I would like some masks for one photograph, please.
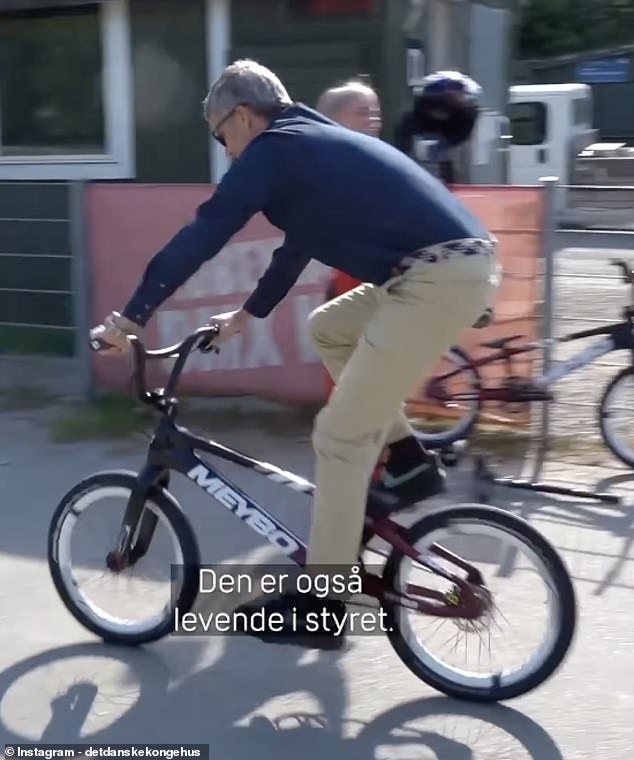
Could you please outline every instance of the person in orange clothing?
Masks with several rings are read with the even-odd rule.
[[[329,88],[322,93],[317,101],[316,110],[345,127],[379,137],[382,127],[380,102],[377,94],[366,76],[359,76]],[[335,270],[328,284],[326,292],[326,302],[358,286],[362,282],[340,271]],[[325,370],[326,386],[329,394],[332,390],[334,384],[329,374]]]
[[[316,110],[345,127],[374,136],[379,137],[382,126],[380,101],[368,78],[361,75],[325,90],[318,99]],[[362,282],[339,270],[334,270],[326,290],[326,302],[359,286]],[[334,383],[328,371],[324,369],[326,389],[329,396],[334,387]],[[383,463],[388,456],[385,451],[374,471],[373,481],[379,477]]]

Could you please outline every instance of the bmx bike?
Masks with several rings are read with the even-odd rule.
[[[402,663],[421,680],[444,694],[475,701],[498,701],[513,698],[532,690],[550,677],[563,661],[572,642],[576,624],[576,601],[573,585],[562,558],[545,537],[524,520],[499,508],[470,504],[436,508],[407,528],[400,525],[382,506],[368,501],[362,550],[374,551],[386,559],[380,572],[372,573],[361,563],[362,594],[377,600],[384,614],[386,636]],[[306,544],[278,519],[199,454],[231,462],[302,494],[311,495],[316,486],[302,477],[197,435],[176,423],[179,406],[174,390],[187,359],[193,349],[214,350],[215,327],[201,327],[178,344],[161,350],[147,351],[138,337],[130,337],[134,366],[134,386],[139,400],[161,413],[140,473],[116,470],[95,473],[79,482],[62,497],[51,520],[48,539],[48,561],[53,583],[66,608],[81,625],[107,642],[134,646],[155,641],[174,632],[176,607],[181,616],[192,609],[199,592],[200,548],[188,518],[169,489],[171,472],[183,475],[299,567],[306,567]],[[475,633],[482,651],[496,626],[501,629],[497,600],[482,572],[465,557],[483,556],[473,536],[480,528],[485,534],[485,558],[490,569],[489,580],[501,577],[505,584],[514,567],[526,582],[539,574],[548,589],[545,613],[547,630],[528,659],[507,670],[497,669],[482,673],[440,659],[413,628],[417,619],[453,625],[454,637]],[[153,614],[133,620],[131,607],[123,614],[110,613],[80,588],[81,574],[96,565],[100,575],[120,579],[140,566],[157,538],[157,527],[165,527],[175,558],[170,564],[169,596]],[[73,544],[82,517],[111,496],[122,500],[123,518],[116,522],[115,536],[107,536],[103,529],[93,529],[85,543],[94,552],[98,538],[107,537],[104,553],[85,565],[75,562]],[[165,388],[146,390],[145,359],[163,359],[176,357]],[[538,607],[530,591],[512,595],[513,604],[528,605],[530,628]],[[407,580],[410,566],[438,584],[440,589]],[[537,572],[524,573],[516,557],[520,551],[528,552]],[[370,540],[380,538],[390,547],[385,552],[368,548]],[[491,536],[503,542],[504,552],[491,552]],[[149,582],[143,586],[143,600],[149,600],[156,587]],[[441,544],[437,539],[446,530],[450,537]],[[97,351],[104,345],[95,340],[91,347]]]

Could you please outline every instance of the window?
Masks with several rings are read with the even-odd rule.
[[[511,125],[512,145],[538,145],[545,141],[547,130],[547,113],[545,104],[541,102],[525,102],[510,104],[508,113]]]
[[[44,8],[0,14],[0,179],[28,179],[119,178],[132,176],[130,54],[128,35],[127,0],[110,0],[73,6]]]
[[[575,125],[591,126],[592,120],[592,102],[590,98],[585,97],[583,98],[573,100],[573,121]]]

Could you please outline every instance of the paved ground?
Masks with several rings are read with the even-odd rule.
[[[321,760],[324,756],[384,760],[560,760],[630,760],[634,743],[634,613],[632,607],[634,584],[634,479],[598,448],[583,460],[588,463],[548,462],[545,479],[610,489],[627,497],[623,506],[609,507],[497,488],[492,500],[527,518],[559,547],[574,578],[580,609],[578,633],[571,655],[556,676],[534,692],[505,705],[481,707],[446,699],[418,681],[405,669],[382,637],[355,639],[350,650],[335,655],[267,646],[254,641],[209,637],[169,639],[136,651],[104,646],[68,615],[52,588],[46,562],[46,537],[51,515],[60,496],[86,473],[116,467],[137,468],[142,461],[144,441],[55,445],[50,442],[46,412],[0,413],[0,484],[4,509],[0,514],[0,742],[209,742],[213,760],[305,757]],[[599,278],[612,273],[603,254],[573,250],[558,255],[557,300],[557,334],[591,325],[589,318],[613,319],[627,291],[618,281]],[[254,535],[205,498],[199,490],[179,479],[173,491],[184,505],[198,533],[205,563],[266,562]],[[555,406],[553,430],[586,440],[597,434],[591,405],[615,367],[592,366],[558,384],[559,399],[575,404]],[[310,478],[311,460],[306,431],[280,433],[219,429],[212,432],[229,444]],[[302,498],[274,485],[236,474],[236,480],[305,538],[310,513]],[[451,499],[472,500],[469,474],[464,471],[453,473]],[[515,599],[518,607],[529,597],[522,586]],[[526,631],[534,625],[532,606],[527,608]],[[34,380],[34,370],[24,365],[19,370]],[[558,359],[571,355],[559,349]]]
[[[49,578],[45,556],[48,524],[58,499],[78,479],[95,470],[116,467],[137,468],[142,458],[143,440],[121,445],[98,443],[51,445],[42,411],[0,415],[0,479],[3,507],[0,517],[0,742],[209,742],[213,760],[305,757],[316,758],[483,760],[631,760],[634,737],[634,615],[632,605],[634,586],[634,505],[615,508],[540,498],[527,500],[525,493],[497,490],[494,499],[528,518],[559,547],[574,577],[580,605],[579,633],[569,659],[555,677],[535,692],[502,706],[479,707],[446,699],[415,679],[401,664],[383,637],[356,638],[351,649],[340,654],[307,652],[238,639],[208,638],[169,639],[136,651],[106,647],[79,626],[62,607]],[[173,488],[196,525],[205,562],[262,561],[254,535],[218,508],[211,514],[199,490],[179,480]],[[310,454],[306,434],[219,431],[224,442],[311,477]],[[309,514],[300,497],[247,476],[239,481],[302,536],[307,534]],[[549,476],[589,483],[624,471],[554,467]],[[466,498],[467,476],[463,472],[452,479],[453,498]],[[612,488],[625,494],[628,483],[616,483]]]

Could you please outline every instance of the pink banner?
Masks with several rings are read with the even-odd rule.
[[[292,402],[321,402],[325,396],[323,370],[309,340],[306,323],[309,312],[324,301],[329,268],[312,261],[285,299],[266,320],[253,320],[245,333],[224,344],[220,354],[193,353],[183,372],[180,389],[191,395],[251,395]],[[86,201],[92,271],[93,324],[97,324],[113,309],[121,310],[139,280],[149,259],[185,224],[192,219],[198,205],[210,196],[214,188],[206,186],[118,184],[90,184]],[[238,308],[250,294],[284,236],[259,214],[157,311],[142,336],[148,348],[158,348],[178,342],[214,314]],[[499,294],[496,325],[489,330],[468,332],[466,349],[476,349],[475,343],[505,331],[512,322],[512,330],[533,336],[541,206],[540,190],[529,188],[463,186],[456,191],[500,239],[500,251],[506,277]],[[103,389],[125,389],[131,372],[127,361],[94,355],[95,380]],[[152,385],[164,385],[173,361],[148,365],[148,378]]]

